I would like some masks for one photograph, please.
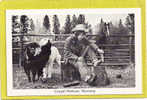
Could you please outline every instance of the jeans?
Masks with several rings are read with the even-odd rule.
[[[85,58],[84,56],[82,61],[77,61],[74,65],[79,71],[81,76],[81,80],[85,81],[86,77],[92,75],[90,74],[94,73],[94,66],[92,66],[88,67],[86,62],[85,61],[84,57]],[[88,49],[88,50],[86,54],[87,57],[87,54],[90,58],[91,61],[92,59],[92,63],[93,63],[99,59],[97,58],[96,54],[93,49],[89,48]]]

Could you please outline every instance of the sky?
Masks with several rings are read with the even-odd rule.
[[[92,29],[93,28],[99,23],[100,23],[101,19],[102,18],[104,22],[109,22],[111,21],[114,25],[118,24],[119,20],[121,19],[124,25],[125,21],[125,20],[128,14],[85,14],[85,22],[87,22],[92,25]],[[28,15],[28,17],[33,19],[35,25],[40,25],[38,26],[42,27],[43,23],[44,16],[47,15],[48,15],[50,20],[51,25],[51,29],[52,31],[53,21],[53,13],[52,15],[44,14],[39,14],[35,15]],[[60,28],[62,28],[64,26],[67,14],[57,14],[60,24]],[[70,18],[72,19],[72,15],[74,14],[70,14]],[[78,16],[80,14],[77,14],[75,13],[78,18]]]
[[[70,15],[71,19],[74,14],[75,14],[78,18],[79,14],[84,14],[85,16],[86,21],[85,19],[85,21],[92,25],[92,28],[94,28],[99,22],[100,24],[101,18],[106,22],[110,22],[110,21],[115,25],[117,25],[118,24],[120,19],[121,19],[123,24],[125,23],[125,20],[128,15],[128,13],[132,13],[132,10],[130,9],[63,9],[65,10],[57,9],[48,9],[46,10],[17,10],[13,11],[15,10],[8,12],[11,13],[12,13],[12,15],[16,14],[21,16],[22,15],[27,15],[28,17],[33,19],[34,23],[37,27],[42,27],[43,23],[43,18],[44,20],[45,15],[48,15],[50,20],[51,28],[51,32],[53,28],[53,15],[57,14],[60,24],[60,29],[64,26],[67,14],[68,15]]]

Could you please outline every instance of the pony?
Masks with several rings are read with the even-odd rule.
[[[47,64],[46,68],[43,69],[43,78],[51,78],[52,77],[53,67],[54,63],[57,63],[59,68],[61,68],[61,56],[58,49],[56,48],[58,47],[52,46],[51,47],[51,54],[49,58],[48,65]]]
[[[43,69],[46,65],[48,61],[51,54],[51,44],[50,40],[46,39],[41,40],[44,41],[44,44],[40,46],[38,43],[34,42],[27,44],[25,49],[24,58],[24,70],[28,78],[28,81],[31,82],[31,81],[35,82],[36,80],[35,80],[36,74],[38,75],[38,79],[37,80],[39,80],[39,79],[43,73]],[[32,78],[30,75],[31,71],[32,73]]]

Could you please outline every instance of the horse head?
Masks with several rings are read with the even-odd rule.
[[[96,44],[99,44],[97,45],[102,44],[106,44],[107,40],[108,39],[110,35],[110,30],[109,32],[110,26],[110,24],[105,22],[103,23],[101,23],[99,27],[99,31],[96,37]]]
[[[46,53],[51,52],[51,47],[52,43],[51,43],[50,39],[46,38],[45,38],[41,39],[41,41],[39,43],[39,44],[41,47],[41,49],[42,53]]]

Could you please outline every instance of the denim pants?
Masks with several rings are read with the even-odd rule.
[[[93,72],[94,74],[94,66],[89,66],[91,67],[87,66],[87,64],[85,60],[85,56],[84,59],[81,61],[77,61],[74,65],[79,71],[81,76],[81,80],[85,81],[86,77],[92,74]],[[89,56],[91,61],[92,61],[93,64],[94,62],[94,61],[98,60],[98,59],[95,52],[92,48],[88,48],[88,52],[87,50],[86,56]]]

